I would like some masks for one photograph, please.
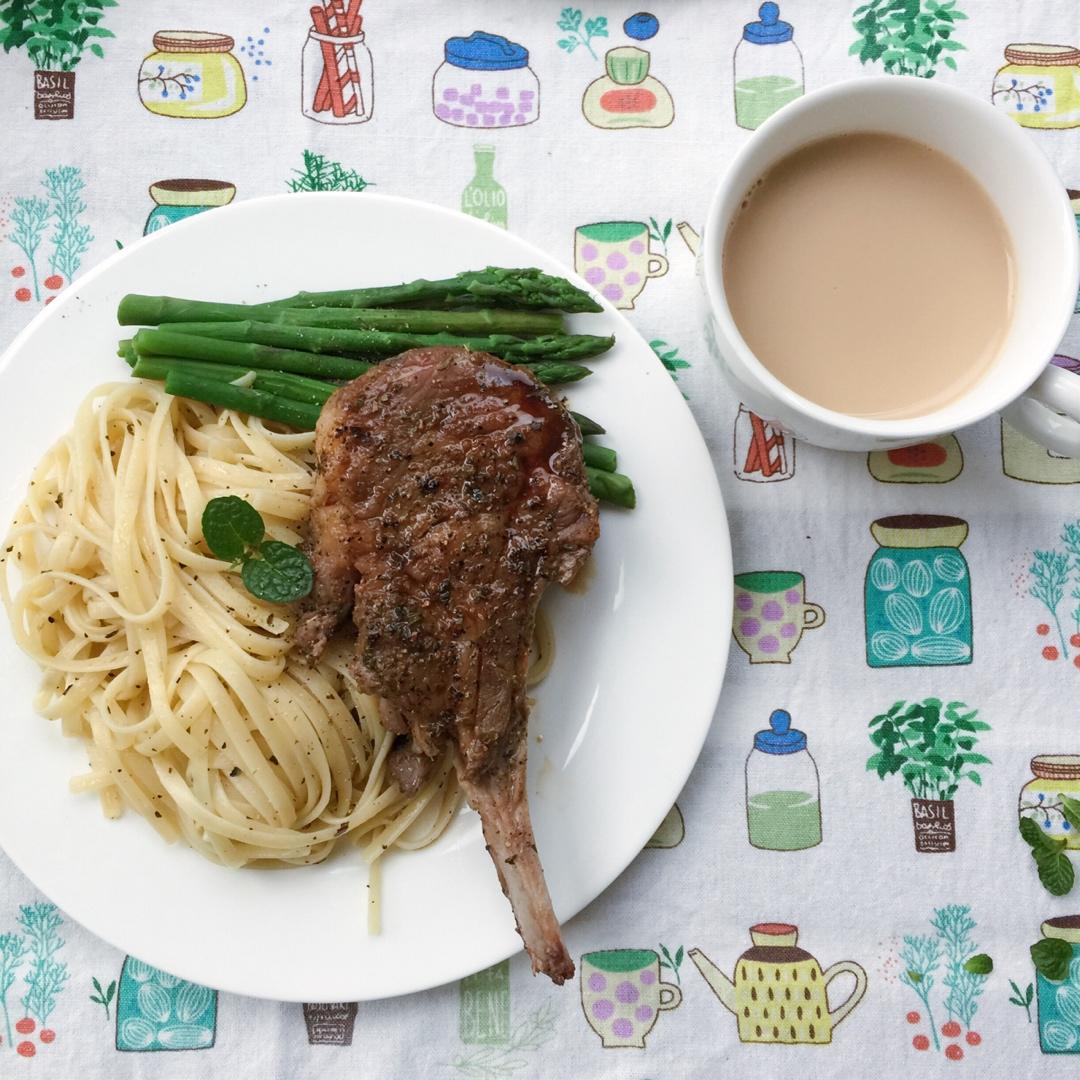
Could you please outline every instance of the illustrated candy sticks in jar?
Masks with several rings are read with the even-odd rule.
[[[753,482],[766,482],[790,479],[794,474],[794,441],[790,441],[782,430],[741,405],[735,422],[734,445],[734,458],[735,474],[741,479]]]
[[[360,12],[361,0],[327,0],[309,8],[312,22],[302,56],[302,111],[308,117],[321,123],[334,124],[361,123],[371,118],[373,107],[373,70],[370,52],[365,44]]]

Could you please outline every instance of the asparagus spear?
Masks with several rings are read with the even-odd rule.
[[[590,295],[562,278],[548,275],[535,268],[506,268],[488,267],[483,270],[462,272],[452,278],[434,281],[421,279],[399,285],[324,292],[302,292],[276,303],[285,307],[346,307],[363,308],[394,307],[419,302],[428,307],[499,307],[560,310],[570,312],[598,312],[603,309]]]
[[[409,333],[453,333],[465,335],[481,335],[501,333],[523,336],[560,333],[563,329],[563,318],[557,313],[492,309],[448,311],[390,308],[358,309],[331,307],[293,309],[270,303],[245,305],[136,294],[129,294],[122,298],[118,308],[118,320],[121,325],[155,325],[188,322],[229,322],[255,319],[261,321],[310,326]]]
[[[592,374],[591,369],[585,366],[569,363],[543,361],[530,365],[529,370],[539,381],[547,385],[555,385],[577,381]]]
[[[572,361],[597,355],[610,349],[614,343],[614,337],[590,335],[550,335],[529,339],[506,335],[463,337],[443,333],[427,335],[367,330],[300,326],[258,321],[245,320],[232,322],[167,323],[166,332],[189,334],[226,341],[246,342],[279,348],[362,357],[373,360],[395,355],[408,349],[438,346],[458,346],[499,356],[510,362],[528,363],[538,360]]]
[[[158,355],[237,365],[247,368],[287,371],[330,379],[352,379],[367,371],[370,365],[354,359],[272,347],[248,342],[210,338],[167,330],[142,329],[135,335],[134,344],[139,355]]]
[[[319,406],[289,400],[267,392],[236,386],[231,383],[207,378],[175,369],[166,375],[165,388],[168,393],[200,401],[276,421],[301,430],[313,430],[321,410]]]
[[[570,414],[578,425],[581,432],[582,436],[601,435],[605,434],[606,430],[599,424],[583,414],[572,412]]]
[[[631,509],[636,505],[636,497],[632,482],[629,477],[617,472],[608,472],[586,465],[586,472],[590,491],[596,499]]]
[[[209,363],[172,357],[147,356],[139,358],[132,373],[136,377],[164,381],[170,372],[178,371],[205,379],[234,383],[251,375],[250,387],[296,401],[321,406],[338,387],[332,384],[290,373],[247,369],[230,365]]]
[[[137,356],[132,339],[121,339],[118,344],[117,355],[124,359],[129,366],[133,366],[137,360]]]
[[[593,443],[583,443],[583,455],[586,466],[610,473],[615,472],[617,465],[617,455],[613,449]]]

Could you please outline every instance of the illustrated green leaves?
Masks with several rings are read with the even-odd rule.
[[[236,563],[242,560],[249,547],[257,547],[263,539],[265,528],[261,515],[248,503],[237,496],[224,496],[209,500],[202,514],[203,535],[212,553],[218,558],[231,563]]]
[[[1060,797],[1063,813],[1070,826],[1074,829],[1080,830],[1080,801],[1061,794]]]
[[[1060,896],[1069,893],[1074,883],[1074,868],[1064,852],[1066,840],[1048,836],[1033,818],[1023,817],[1019,823],[1020,835],[1031,849],[1031,855],[1036,864],[1040,881],[1051,895]]]
[[[264,540],[265,526],[260,514],[244,500],[236,496],[224,496],[210,500],[202,512],[203,537],[214,556],[240,567],[242,581],[252,595],[270,603],[287,604],[308,596],[313,586],[313,569],[306,555],[296,547],[276,540]]]
[[[313,570],[310,562],[303,552],[293,546],[277,541],[270,540],[263,543],[259,549],[259,557],[248,558],[242,565],[241,578],[248,591],[261,599],[274,603],[289,603],[308,595],[313,587]]]
[[[971,974],[985,976],[993,972],[993,960],[988,954],[981,953],[970,956],[963,964],[963,969]]]
[[[1044,938],[1030,947],[1031,958],[1038,972],[1047,979],[1053,981],[1062,981],[1067,976],[1072,955],[1072,947],[1070,943],[1058,938]]]
[[[957,8],[957,0],[869,0],[854,10],[854,27],[859,36],[849,49],[849,53],[858,56],[862,64],[880,62],[887,73],[933,78],[939,62],[953,71],[957,68],[955,58],[946,54],[964,50],[964,46],[952,37],[956,23],[966,20],[967,16]]]

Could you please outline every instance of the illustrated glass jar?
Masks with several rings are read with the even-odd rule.
[[[433,110],[440,120],[455,126],[485,128],[523,126],[533,122],[539,117],[539,81],[528,65],[529,53],[523,46],[499,35],[476,31],[468,37],[452,37],[446,40],[444,47],[445,62],[436,70],[433,81]]]
[[[1033,777],[1021,789],[1019,799],[1019,816],[1030,818],[1036,822],[1045,834],[1057,840],[1064,839],[1068,849],[1080,849],[1080,832],[1072,827],[1064,815],[1062,796],[1080,800],[1080,755],[1048,754],[1033,756],[1030,766]]]
[[[365,123],[373,114],[373,61],[362,31],[352,35],[333,35],[320,33],[311,28],[305,41],[301,56],[302,113],[309,118],[325,125]]]
[[[154,51],[142,61],[138,81],[140,101],[149,111],[166,116],[184,118],[219,118],[238,112],[246,104],[247,92],[243,69],[232,53],[234,40],[228,35],[198,31],[160,31],[153,36]]]
[[[1003,470],[1006,475],[1018,480],[1044,484],[1071,484],[1080,483],[1080,459],[1067,457],[1046,448],[1026,437],[1002,418],[1001,427]],[[1059,354],[1052,357],[1051,364],[1080,378],[1080,359]]]
[[[790,728],[791,716],[787,711],[777,709],[770,715],[769,729],[757,732],[745,766],[746,808],[750,844],[758,848],[774,850],[799,850],[819,845],[822,839],[819,778],[816,765],[807,748],[807,738],[804,732]]]
[[[582,103],[582,110],[587,120],[596,127],[613,129],[635,127],[661,128],[670,125],[674,118],[674,106],[670,93],[660,81],[649,75],[650,53],[633,45],[610,49],[605,56],[605,75],[593,81],[586,89]]]
[[[1067,45],[1039,44],[1010,44],[1005,50],[1006,64],[995,73],[991,97],[993,103],[1026,127],[1048,129],[1080,127],[1080,49]]]
[[[759,21],[746,24],[734,56],[734,87],[736,124],[742,128],[755,129],[775,112],[804,93],[804,77],[802,55],[793,40],[792,24],[780,20],[778,4],[768,1],[759,7]]]
[[[737,477],[742,480],[761,483],[783,481],[793,477],[795,470],[795,440],[770,421],[765,420],[740,404],[734,427],[734,470]]]
[[[958,476],[963,469],[963,455],[958,441],[955,436],[950,434],[925,443],[884,451],[871,451],[868,455],[868,467],[872,476],[879,481],[889,483],[946,483]]]
[[[169,225],[212,208],[228,204],[235,196],[235,185],[226,181],[182,178],[158,181],[150,185],[149,192],[155,204],[148,217],[144,227],[144,235],[157,231]]]
[[[869,561],[865,582],[865,616],[867,661],[870,667],[939,666],[970,664],[972,656],[971,592],[969,570],[960,548],[969,533],[967,523],[955,517],[912,514],[881,518],[871,524],[871,533],[880,546]]]
[[[1071,955],[1065,979],[1055,982],[1037,971],[1036,982],[1040,1048],[1045,1054],[1080,1053],[1080,914],[1050,918],[1041,924],[1042,938],[1066,941],[1071,948]]]

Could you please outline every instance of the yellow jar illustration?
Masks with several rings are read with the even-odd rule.
[[[1033,776],[1021,790],[1019,798],[1019,816],[1033,819],[1046,834],[1055,839],[1064,839],[1068,849],[1080,849],[1080,833],[1071,826],[1064,813],[1062,798],[1080,799],[1080,755],[1062,754],[1035,755],[1030,765]]]
[[[1080,126],[1080,50],[1074,46],[1032,43],[1028,44],[1011,44],[1005,48],[1006,64],[996,73],[991,97],[994,104],[1005,111],[1023,126],[1044,129],[1060,129]]]
[[[247,92],[243,69],[232,53],[234,39],[228,35],[202,31],[170,30],[157,32],[153,37],[154,51],[142,61],[138,82],[140,101],[150,111],[159,115],[181,118],[216,118],[228,116],[240,110],[246,104]]]

